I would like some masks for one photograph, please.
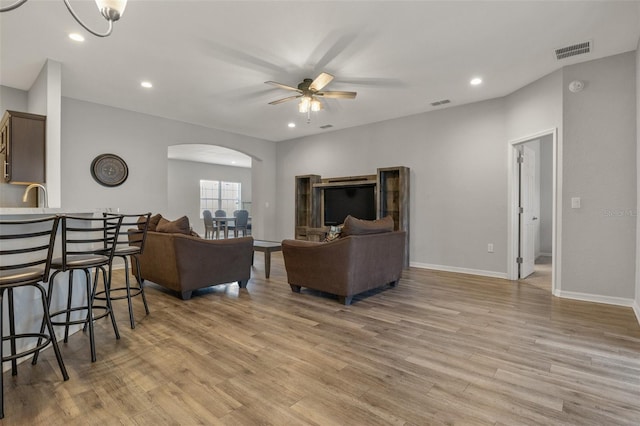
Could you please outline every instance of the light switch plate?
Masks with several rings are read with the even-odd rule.
[[[571,208],[576,209],[582,208],[581,207],[581,198],[579,197],[572,197],[571,200]]]

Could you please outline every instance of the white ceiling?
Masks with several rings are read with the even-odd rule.
[[[450,98],[452,106],[503,96],[563,66],[636,49],[640,35],[639,2],[551,1],[266,1],[130,1],[122,19],[115,23],[114,33],[105,39],[91,36],[74,21],[61,0],[29,1],[18,9],[0,15],[0,84],[28,91],[47,57],[62,63],[62,95],[274,141],[279,141],[324,132],[319,126],[331,124],[335,130],[433,110],[431,102]],[[324,70],[337,77],[325,89],[358,91],[356,100],[327,100],[325,109],[314,115],[309,125],[294,101],[272,106],[267,103],[292,93],[264,84],[268,79],[295,86],[305,77],[312,78]],[[100,31],[107,26],[92,1],[70,0],[77,12],[90,26]],[[553,49],[592,39],[594,52],[556,62]],[[87,40],[80,44],[66,38],[69,32],[82,32]],[[482,86],[472,87],[467,83],[474,75],[484,78]],[[140,80],[150,80],[155,86],[151,90],[140,88]],[[290,121],[298,125],[293,129],[286,127]],[[1,0],[4,7],[14,0]]]

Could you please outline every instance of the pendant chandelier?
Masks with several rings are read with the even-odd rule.
[[[127,4],[127,0],[95,0],[97,6],[101,14],[108,22],[108,27],[107,31],[103,33],[99,33],[91,29],[85,24],[81,20],[72,8],[68,0],[63,0],[70,13],[79,24],[86,30],[92,34],[99,37],[106,37],[111,34],[113,27],[113,22],[119,20],[123,13]],[[17,0],[16,2],[6,7],[0,8],[0,12],[8,12],[21,6],[27,2],[27,0]]]

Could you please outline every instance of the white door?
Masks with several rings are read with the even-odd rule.
[[[520,176],[520,205],[521,209],[520,220],[520,256],[522,259],[520,266],[520,271],[519,278],[525,278],[534,272],[535,256],[535,227],[534,221],[536,220],[534,208],[536,161],[535,151],[523,144],[521,154],[523,159],[521,163]]]

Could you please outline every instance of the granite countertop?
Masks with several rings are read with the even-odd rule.
[[[35,207],[33,208],[0,208],[0,216],[16,216],[39,215],[71,214],[91,214],[100,213],[109,209],[93,209],[83,208],[85,209],[78,208],[74,209],[52,208],[39,208]]]

